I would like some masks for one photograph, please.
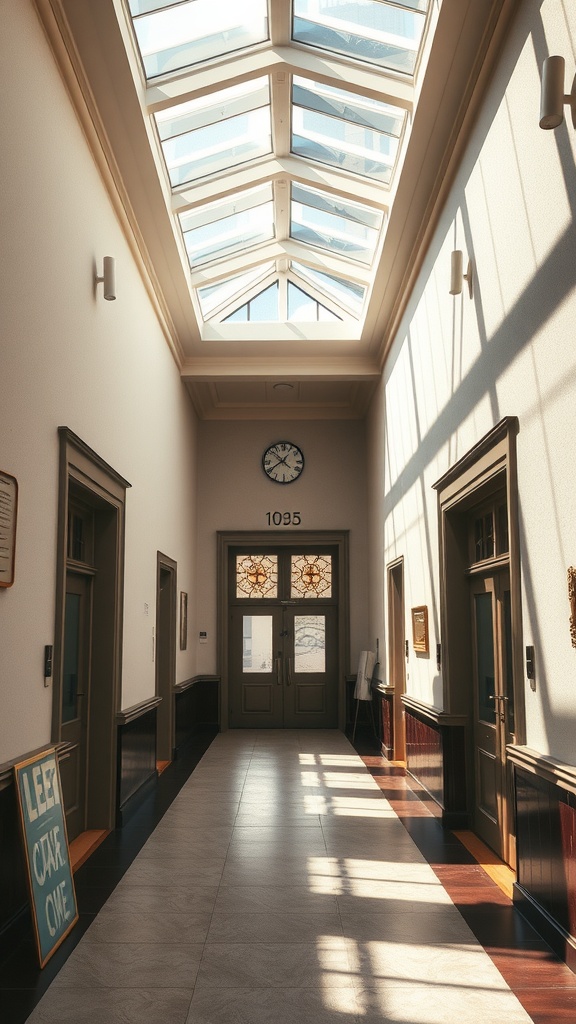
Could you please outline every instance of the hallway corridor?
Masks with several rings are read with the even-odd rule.
[[[31,1024],[348,1024],[449,1024],[552,1024],[573,1019],[576,977],[554,957],[452,834],[444,832],[409,788],[400,772],[377,757],[362,759],[340,732],[230,731],[216,737],[135,858],[28,1018]],[[467,905],[487,947],[502,964],[513,964],[508,984],[450,897]],[[460,901],[449,883],[463,893],[461,869],[474,885]],[[405,819],[404,825],[381,790],[387,789]],[[437,857],[426,859],[416,843],[436,850]],[[444,860],[444,876],[430,866],[429,859]],[[80,903],[89,888],[79,875]],[[487,934],[495,927],[502,939],[496,944]]]

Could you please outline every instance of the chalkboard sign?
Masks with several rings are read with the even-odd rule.
[[[30,898],[40,965],[42,968],[79,919],[70,861],[56,750],[48,750],[14,766],[23,840],[26,856]]]

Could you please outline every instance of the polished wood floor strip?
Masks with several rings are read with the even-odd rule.
[[[513,886],[516,879],[516,873],[492,851],[471,831],[455,831],[454,833],[462,843],[472,854],[485,871],[511,900],[513,895]]]
[[[104,840],[109,834],[109,830],[89,830],[82,833],[71,842],[69,847],[70,857],[70,861],[73,872],[77,871]]]

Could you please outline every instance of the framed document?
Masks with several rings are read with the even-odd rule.
[[[187,646],[188,624],[188,594],[185,592],[180,592],[180,650],[186,650]]]
[[[428,613],[427,606],[419,606],[411,609],[412,620],[413,644],[414,651],[429,654],[428,621]]]
[[[15,557],[18,486],[16,478],[0,470],[0,587],[11,587],[14,581],[14,569]]]

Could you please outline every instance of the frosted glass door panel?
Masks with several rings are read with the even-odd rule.
[[[326,669],[326,624],[324,615],[296,615],[294,619],[294,673],[324,673]]]

